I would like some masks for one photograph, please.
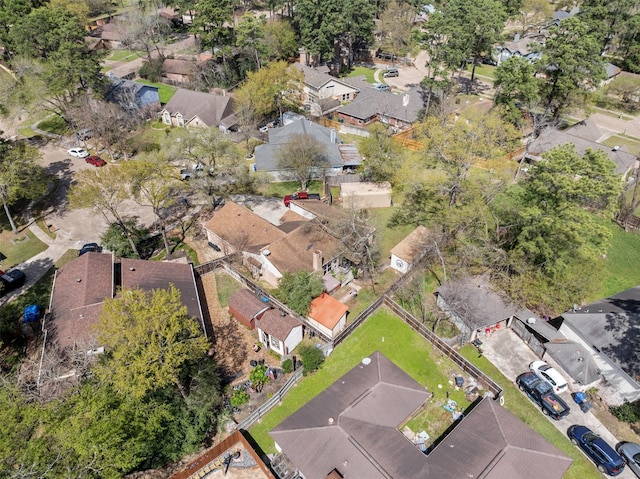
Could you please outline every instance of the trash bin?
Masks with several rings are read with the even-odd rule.
[[[459,377],[455,377],[455,383],[457,387],[461,388],[464,384],[464,379],[465,378],[457,376]]]

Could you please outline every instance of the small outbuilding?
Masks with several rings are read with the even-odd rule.
[[[303,340],[303,327],[301,323],[290,315],[275,309],[268,309],[256,323],[259,340],[267,347],[281,355],[287,355]]]
[[[413,266],[418,261],[423,257],[426,251],[428,230],[423,226],[419,226],[391,250],[391,262],[390,266],[397,271],[404,274],[408,272]]]
[[[246,289],[242,289],[235,292],[229,299],[228,305],[230,314],[246,327],[251,330],[255,329],[255,321],[261,318],[263,314],[270,309],[270,305],[264,302],[250,291]]]
[[[391,195],[392,191],[391,184],[387,182],[374,183],[370,182],[355,182],[351,183],[340,183],[341,188],[340,197],[344,208],[353,209],[385,208],[391,206]]]
[[[324,292],[322,295],[316,298],[311,302],[308,317],[311,324],[326,335],[332,338],[336,336],[346,325],[346,318],[348,310],[347,306],[331,296]]]

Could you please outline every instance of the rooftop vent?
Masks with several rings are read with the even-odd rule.
[[[262,251],[262,254],[265,256],[269,256],[270,254],[270,250],[266,249]]]
[[[615,145],[612,149],[612,151],[617,151],[621,148],[620,147],[619,145]]]
[[[77,278],[76,282],[77,281],[79,283],[83,280],[81,278]]]
[[[135,268],[134,267],[130,267],[129,270],[133,272],[134,270],[135,272]]]
[[[328,424],[332,425],[334,422],[334,418],[332,417],[331,416],[328,420]]]
[[[527,324],[528,324],[532,325],[536,323],[536,318],[534,317],[530,317],[526,320]]]

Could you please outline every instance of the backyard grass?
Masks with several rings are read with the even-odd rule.
[[[16,235],[9,229],[5,229],[0,232],[0,252],[6,258],[0,262],[0,269],[7,270],[15,266],[47,249],[47,245],[44,244],[29,231],[25,229],[21,231]]]
[[[428,404],[439,410],[446,401],[446,392],[463,408],[468,404],[462,392],[449,389],[449,379],[461,373],[448,359],[433,350],[430,344],[413,331],[401,320],[384,308],[377,311],[329,356],[320,370],[312,375],[302,379],[300,383],[289,392],[282,402],[262,418],[261,422],[253,426],[250,430],[251,435],[265,453],[275,452],[273,441],[268,433],[274,427],[359,363],[364,358],[378,350],[408,374],[434,394]],[[451,415],[447,413],[445,421],[437,424],[427,422],[417,417],[410,424],[425,430],[434,440],[452,423]],[[435,418],[439,413],[434,412],[429,417]],[[438,388],[438,384],[443,385],[442,389]]]
[[[572,444],[566,436],[554,426],[528,398],[523,395],[515,385],[509,380],[488,360],[484,357],[478,357],[477,350],[470,344],[460,349],[460,353],[502,387],[505,400],[504,407],[525,423],[542,435],[545,439],[561,450],[574,461],[572,465],[562,479],[572,479],[601,478],[602,476],[586,457]]]
[[[612,234],[605,264],[605,272],[606,278],[602,290],[597,293],[594,298],[588,298],[587,301],[592,301],[612,295],[636,286],[640,283],[640,268],[636,265],[640,264],[640,235],[634,231],[626,232],[615,223],[599,219],[599,222],[607,227]]]
[[[475,69],[475,73],[476,77],[483,77],[486,79],[495,80],[495,73],[496,67],[490,65],[478,64]],[[472,65],[468,63],[466,69],[470,74],[472,70]]]
[[[40,121],[37,125],[39,129],[55,134],[60,135],[66,135],[70,133],[68,126],[64,120],[57,115],[51,115],[46,118]]]
[[[243,288],[241,284],[226,273],[221,271],[217,271],[215,273],[217,295],[221,306],[224,308],[228,306],[229,299],[233,293]]]
[[[26,138],[30,138],[35,136],[38,134],[30,127],[22,127],[18,129],[18,133],[22,136]]]
[[[142,79],[138,79],[135,81],[144,84],[154,86],[158,88],[160,101],[163,105],[164,104],[168,103],[178,88],[172,86],[161,83],[157,83],[151,82],[147,80]]]
[[[105,59],[111,61],[128,62],[133,60],[139,58],[139,56],[136,52],[124,49],[120,50],[115,50]]]
[[[629,152],[636,156],[640,155],[640,139],[636,139],[632,137],[620,135],[614,135],[602,142],[605,145],[613,148],[615,146],[626,146]]]
[[[374,83],[375,79],[374,75],[376,70],[371,68],[362,67],[358,66],[353,68],[351,72],[350,72],[345,76],[350,77],[355,77],[361,75],[365,75],[366,81],[370,83]]]
[[[387,226],[394,212],[400,209],[397,207],[391,207],[389,208],[378,208],[370,210],[372,217],[371,223],[376,229],[376,235],[380,251],[380,261],[386,261],[390,256],[391,249],[395,246],[410,233],[415,229],[415,226],[409,225],[402,225],[391,228]]]

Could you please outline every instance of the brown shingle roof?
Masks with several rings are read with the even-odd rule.
[[[561,479],[573,461],[561,451],[549,443],[539,434],[491,399],[484,398],[428,456],[429,477],[455,478],[474,477],[483,477],[489,479],[526,479],[530,478]]]
[[[164,73],[186,75],[191,75],[195,70],[196,66],[194,62],[188,60],[172,59],[165,59],[163,63],[162,68]]]
[[[228,201],[221,209],[214,213],[213,217],[204,224],[204,228],[215,234],[234,247],[240,246],[242,250],[247,251],[257,252],[263,247],[285,236],[285,233],[258,215],[244,207],[230,201]]]
[[[411,479],[427,477],[427,457],[404,437],[396,428],[423,404],[430,395],[425,389],[379,352],[370,355],[370,365],[359,364],[285,420],[270,432],[272,437],[307,479],[325,479],[335,468],[346,478],[363,479]]]
[[[282,313],[282,315],[279,310],[271,309],[264,314],[256,324],[256,326],[271,336],[273,336],[281,341],[285,340],[293,329],[302,325],[298,320],[287,314]]]
[[[50,306],[51,317],[50,328],[51,338],[61,350],[78,345],[84,347],[92,342],[92,329],[102,309],[102,304],[105,299],[113,297],[114,293],[113,270],[113,258],[111,254],[93,253],[86,253],[56,271]]]
[[[419,226],[392,249],[390,253],[404,260],[408,263],[411,263],[417,259],[423,254],[426,247],[426,239],[429,231],[423,226]]]
[[[308,316],[329,329],[333,329],[344,314],[344,313],[348,311],[348,307],[328,294],[327,293],[323,293],[311,302]]]
[[[228,304],[229,309],[234,311],[238,314],[242,314],[246,320],[250,320],[256,317],[261,312],[270,307],[263,302],[250,291],[247,289],[240,289],[233,294],[229,299]]]

